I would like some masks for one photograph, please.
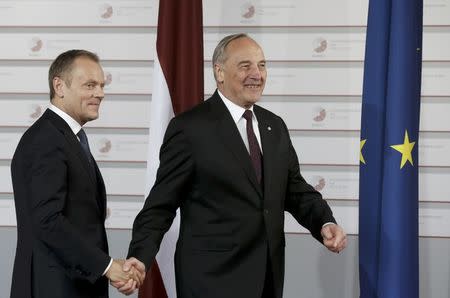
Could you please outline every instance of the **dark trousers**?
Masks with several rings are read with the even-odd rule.
[[[269,251],[268,250],[267,254],[266,271],[264,285],[262,296],[262,298],[274,298],[275,296],[275,292],[273,282],[272,266],[271,263]]]

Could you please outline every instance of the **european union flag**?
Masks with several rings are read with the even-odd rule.
[[[419,298],[418,233],[418,143],[421,81],[423,0],[370,0],[367,32],[362,105],[360,170],[359,227],[359,252],[360,298]]]

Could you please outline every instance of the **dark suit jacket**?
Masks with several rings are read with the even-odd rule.
[[[108,283],[106,278],[101,276],[109,263],[107,240],[104,225],[106,205],[106,198],[104,184],[97,166],[95,164],[96,178],[90,170],[87,158],[78,140],[66,122],[51,110],[47,110],[24,134],[20,141],[13,158],[11,166],[17,222],[18,237],[11,292],[11,297],[17,298],[108,297]]]
[[[180,208],[180,232],[175,255],[175,267],[178,298],[196,297],[215,298],[261,298],[264,282],[268,252],[271,261],[276,297],[281,298],[283,289],[285,240],[284,233],[284,211],[288,211],[304,226],[309,229],[314,237],[321,241],[320,230],[325,222],[335,222],[330,209],[318,192],[304,180],[300,173],[297,156],[291,143],[287,128],[281,118],[257,105],[253,108],[258,121],[263,151],[264,190],[258,182],[249,155],[230,113],[216,92],[211,98],[188,112],[174,118],[168,126],[160,153],[160,165],[155,183],[143,208],[135,220],[129,254],[143,261],[149,267],[157,252],[163,236],[170,226],[179,206]]]

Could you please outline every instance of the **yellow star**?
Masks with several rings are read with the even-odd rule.
[[[408,160],[413,167],[412,151],[415,144],[415,142],[410,143],[407,131],[405,130],[404,142],[403,144],[395,145],[390,146],[402,154],[402,158],[400,168],[401,170]]]
[[[361,140],[360,143],[360,162],[363,162],[361,163],[366,164],[364,157],[362,153],[362,150],[367,140],[368,139],[363,139],[365,140]]]

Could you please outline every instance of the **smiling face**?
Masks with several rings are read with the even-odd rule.
[[[227,46],[225,50],[225,61],[221,63],[217,62],[214,66],[219,91],[227,98],[236,104],[245,108],[249,108],[259,100],[264,89],[267,74],[266,69],[266,61],[262,50],[256,42],[247,37],[243,37],[231,41]]]
[[[97,62],[85,57],[79,57],[74,61],[69,74],[66,75],[62,78],[54,77],[53,84],[57,97],[53,102],[56,106],[68,114],[82,126],[87,122],[98,118],[99,114],[99,106],[104,97],[104,76],[102,68]]]

